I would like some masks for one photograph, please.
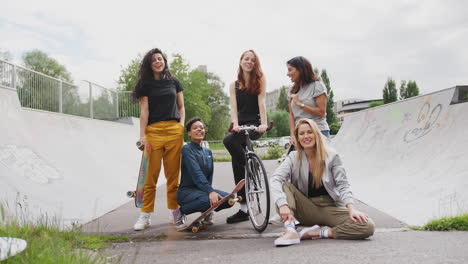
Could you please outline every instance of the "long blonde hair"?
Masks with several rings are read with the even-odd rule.
[[[322,177],[324,172],[325,166],[325,161],[328,156],[326,149],[326,142],[318,127],[314,121],[310,119],[306,118],[301,118],[296,122],[295,131],[297,154],[297,162],[299,162],[299,167],[303,166],[302,165],[302,153],[304,150],[298,139],[298,135],[299,125],[306,124],[310,126],[315,136],[315,146],[314,150],[315,154],[315,158],[313,162],[313,167],[312,171],[314,183],[314,188],[319,188],[322,184]]]

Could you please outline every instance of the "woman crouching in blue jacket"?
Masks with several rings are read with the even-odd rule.
[[[181,180],[177,196],[177,200],[180,206],[180,210],[184,219],[186,215],[198,212],[204,212],[212,206],[217,204],[218,201],[229,194],[223,191],[212,188],[213,174],[213,156],[211,150],[200,146],[205,136],[205,126],[201,118],[195,117],[186,123],[185,127],[191,142],[182,148]],[[213,211],[204,218],[203,223],[209,225],[213,224]],[[230,207],[229,203],[225,202],[215,209],[216,212]],[[187,226],[184,220],[184,223],[175,227],[180,230]]]

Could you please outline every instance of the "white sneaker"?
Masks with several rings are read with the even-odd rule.
[[[307,234],[310,231],[315,229],[319,229],[321,227],[317,225],[315,225],[311,227],[303,228],[299,233],[299,235],[301,240],[306,239],[310,239],[311,237],[311,236]]]
[[[287,228],[284,234],[275,240],[274,243],[275,246],[288,246],[301,243],[300,242],[300,240],[298,232],[296,230],[289,228]]]
[[[151,214],[152,213],[144,213],[142,212],[139,217],[137,221],[134,226],[134,230],[137,231],[143,230],[147,227],[150,226],[151,222],[150,218]]]
[[[177,230],[183,229],[187,226],[185,222],[186,222],[186,216],[181,212],[179,208],[172,211],[173,219],[172,219],[175,226]]]
[[[202,219],[203,224],[208,225],[213,225],[214,223],[213,217],[214,213],[214,212],[212,212],[210,213],[204,217],[203,221]]]

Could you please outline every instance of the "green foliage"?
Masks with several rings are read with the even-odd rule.
[[[170,71],[180,82],[184,88],[183,94],[184,98],[185,114],[185,120],[187,121],[193,117],[197,116],[203,119],[206,125],[206,140],[218,140],[223,138],[226,133],[226,130],[229,124],[229,99],[223,91],[224,84],[218,76],[210,72],[206,73],[197,69],[192,69],[183,57],[178,54],[174,54],[173,59],[170,63]],[[118,81],[120,91],[132,91],[134,88],[138,72],[140,65],[141,57],[140,55],[130,62],[128,66],[122,69]],[[139,117],[139,105],[127,94],[122,94],[119,98],[119,109],[121,117],[130,115]],[[185,141],[189,141],[188,135],[185,135]]]
[[[121,72],[119,77],[117,81],[118,86],[118,90],[123,91],[132,91],[135,87],[142,58],[141,54],[140,54],[130,62],[125,68],[121,67]]]
[[[448,231],[453,230],[464,231],[468,231],[468,214],[464,214],[459,216],[447,218],[443,218],[431,221],[422,227],[423,230],[434,231]]]
[[[267,159],[276,159],[280,158],[283,154],[283,150],[280,146],[276,145],[274,146],[270,146],[267,151]]]
[[[203,119],[206,125],[206,140],[218,140],[223,138],[226,133],[227,128],[229,124],[229,101],[227,96],[223,91],[224,84],[219,77],[212,73],[207,73],[194,69],[190,69],[190,65],[179,55],[175,55],[173,60],[170,65],[170,69],[172,74],[177,77],[185,89],[184,92],[184,100],[186,120],[191,118],[197,116]],[[189,141],[188,136],[186,135],[184,140]]]
[[[369,104],[369,108],[371,108],[383,105],[385,103],[381,100],[379,101],[374,101]]]
[[[336,135],[339,131],[341,127],[341,126],[338,122],[334,122],[336,123],[333,123],[329,125],[330,129],[330,134],[332,135]]]
[[[267,119],[270,121],[274,120],[274,125],[272,129],[270,131],[266,132],[264,136],[267,137],[275,137],[288,136],[290,131],[289,130],[289,113],[283,110],[279,111],[269,111],[267,114]]]
[[[120,237],[104,236],[84,235],[80,230],[74,229],[70,231],[61,231],[53,225],[49,224],[32,225],[28,224],[21,225],[15,222],[9,223],[0,222],[0,237],[14,237],[23,239],[27,241],[28,245],[24,251],[13,257],[7,259],[4,263],[62,263],[66,264],[83,263],[106,263],[105,259],[98,256],[94,256],[82,249],[101,249],[107,247],[109,243],[118,242],[125,242],[130,240],[127,236]]]
[[[89,116],[89,106],[82,104],[79,97],[78,91],[78,87],[69,84],[72,80],[71,76],[64,66],[40,50],[33,50],[24,54],[23,59],[25,66],[30,69],[67,82],[62,83],[62,107],[63,113],[72,114],[83,116]],[[18,68],[17,73],[17,86],[19,98],[22,106],[24,107],[38,109],[48,111],[59,112],[59,92],[60,82],[51,78],[34,73]]]
[[[327,101],[327,107],[326,112],[327,114],[326,119],[328,124],[338,123],[337,122],[336,115],[334,111],[334,94],[330,84],[330,80],[327,74],[327,73],[326,69],[323,69],[321,75],[321,79],[324,84],[325,84],[327,91],[327,96],[328,94]]]
[[[207,79],[207,88],[209,91],[208,101],[207,103],[211,111],[211,119],[207,126],[209,132],[206,137],[207,140],[218,140],[223,139],[227,132],[228,127],[230,122],[229,111],[229,99],[227,95],[223,92],[224,84],[219,77],[212,73],[207,72],[205,75]]]
[[[283,85],[280,89],[280,94],[278,100],[277,107],[276,105],[276,110],[281,111],[281,110],[289,112],[289,106],[287,96],[287,91],[288,87],[284,86]]]
[[[116,107],[113,103],[113,100],[111,92],[107,90],[101,90],[98,98],[93,100],[93,112],[94,118],[99,119],[104,119],[115,118],[116,116]]]
[[[416,83],[416,81],[413,81],[411,80],[407,82],[403,80],[401,81],[400,90],[400,99],[405,99],[420,95],[419,94],[419,88]]]
[[[397,101],[398,99],[398,94],[397,96],[398,90],[397,92],[395,81],[389,77],[384,87],[383,92],[383,100],[384,104],[385,104]]]
[[[71,75],[67,70],[65,66],[61,64],[56,60],[50,57],[44,52],[36,49],[23,54],[23,61],[26,67],[30,69],[47,75],[70,83],[73,82]]]

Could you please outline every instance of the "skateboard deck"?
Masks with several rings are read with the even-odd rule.
[[[201,229],[206,228],[206,225],[203,224],[202,221],[208,214],[212,212],[222,204],[226,202],[227,202],[231,205],[232,205],[236,202],[240,202],[242,199],[242,197],[235,197],[234,194],[241,190],[244,186],[245,182],[245,179],[242,179],[235,187],[231,193],[219,200],[217,205],[211,207],[204,212],[185,228],[178,230],[179,231],[183,231],[190,230],[194,233],[196,233]]]
[[[127,192],[127,196],[135,199],[135,206],[139,208],[143,207],[142,206],[144,186],[146,179],[148,171],[149,159],[151,152],[151,146],[148,142],[144,146],[140,143],[142,142],[137,142],[137,147],[141,150],[143,150],[140,166],[136,189],[135,191],[129,191]]]

